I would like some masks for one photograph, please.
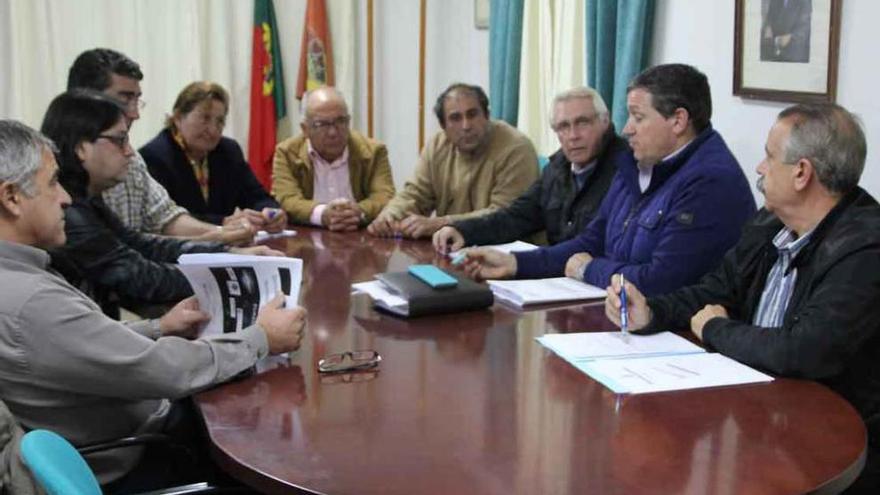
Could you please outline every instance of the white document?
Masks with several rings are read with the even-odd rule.
[[[535,338],[542,344],[564,359],[574,364],[581,362],[603,359],[614,359],[676,354],[697,353],[705,353],[704,349],[682,337],[670,332],[664,332],[648,335],[642,335],[630,334],[624,338],[622,332],[587,332],[582,333],[548,334]]]
[[[518,240],[513,242],[503,244],[479,246],[482,247],[489,248],[506,253],[520,252],[533,250],[539,248],[538,245]],[[451,258],[455,258],[462,250],[451,252],[447,255]]]
[[[773,381],[771,377],[717,353],[710,353],[684,338],[669,332],[647,335],[630,334],[624,337],[621,332],[591,332],[566,334],[548,334],[535,338],[546,347],[616,393],[645,393]]]
[[[256,243],[277,239],[291,237],[295,236],[298,233],[294,230],[289,229],[285,229],[281,231],[276,233],[270,233],[264,230],[258,231],[255,236],[253,242]]]
[[[285,307],[297,306],[302,279],[302,260],[296,258],[243,255],[224,253],[183,254],[178,260],[180,270],[187,277],[202,310],[211,315],[211,320],[203,331],[203,335],[219,334],[239,331],[254,324],[257,319],[258,310],[280,292],[286,293]]]
[[[489,280],[488,283],[496,298],[510,303],[518,307],[535,304],[593,299],[600,299],[606,297],[606,290],[566,277],[544,279],[524,280]]]
[[[409,306],[408,301],[397,293],[389,286],[378,280],[375,280],[353,284],[351,285],[354,291],[368,294],[374,301],[376,305],[380,306],[394,313],[402,315],[408,315],[409,311]]]
[[[633,359],[610,359],[585,362],[575,365],[580,369],[616,393],[629,393],[633,394],[723,386],[774,381],[771,377],[718,353],[701,353],[695,354],[656,356]]]

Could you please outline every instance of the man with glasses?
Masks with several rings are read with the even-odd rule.
[[[285,140],[276,147],[273,162],[273,180],[272,193],[293,222],[324,227],[336,231],[352,231],[366,225],[375,218],[394,194],[395,190],[385,145],[350,129],[350,116],[343,95],[333,87],[323,87],[307,93],[303,98],[304,119],[301,124],[302,134]]]
[[[367,229],[372,235],[383,236],[399,235],[414,239],[432,236],[439,229],[455,221],[482,216],[507,206],[536,180],[538,175],[537,157],[534,147],[528,138],[505,122],[489,119],[489,100],[481,87],[455,82],[440,94],[433,109],[442,129],[425,146],[419,159],[414,176]]]
[[[557,135],[561,149],[553,154],[538,180],[522,195],[510,205],[485,216],[458,221],[437,231],[433,238],[435,249],[444,254],[466,246],[503,243],[525,238],[544,230],[548,243],[553,244],[575,237],[593,217],[606,193],[619,164],[632,160],[631,152],[625,141],[616,135],[603,99],[593,89],[582,87],[563,91],[554,98],[550,123]]]
[[[256,230],[255,226],[240,218],[230,218],[220,227],[196,219],[171,199],[165,189],[151,177],[141,155],[135,152],[123,182],[103,192],[102,197],[107,206],[118,216],[127,227],[137,232],[158,234],[239,245],[250,243]],[[67,86],[69,90],[80,88],[97,90],[121,102],[125,108],[125,114],[131,125],[140,118],[140,112],[144,107],[140,85],[143,74],[138,64],[123,54],[110,49],[96,48],[80,53],[69,70]]]
[[[553,246],[526,252],[507,254],[484,248],[468,249],[468,273],[483,278],[537,278],[567,276],[601,287],[609,286],[613,275],[621,274],[649,295],[661,294],[695,282],[704,274],[717,266],[725,252],[738,241],[743,225],[755,214],[755,202],[745,175],[720,134],[713,129],[710,120],[712,112],[710,87],[706,76],[695,68],[684,64],[666,64],[647,69],[635,77],[628,87],[627,97],[628,121],[623,131],[633,151],[633,161],[621,165],[595,218],[577,237]]]

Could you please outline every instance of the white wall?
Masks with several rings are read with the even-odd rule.
[[[145,76],[142,86],[148,104],[131,133],[134,146],[140,146],[156,134],[180,89],[193,80],[210,79],[225,85],[233,97],[225,134],[247,147],[249,108],[251,34],[254,4],[239,0],[83,0],[0,0],[0,118],[14,118],[38,128],[50,100],[64,90],[69,66],[79,52],[99,46],[115,48],[141,63]],[[412,175],[417,158],[419,1],[411,0],[379,0],[375,3],[375,137],[387,144],[396,182],[399,187]],[[474,0],[427,0],[425,111],[426,139],[439,128],[430,110],[438,93],[454,80],[482,85],[488,92],[488,31],[474,29]],[[354,126],[366,133],[366,0],[326,0],[337,70],[337,83],[349,99]],[[301,116],[295,93],[306,1],[302,0],[275,0],[289,116],[281,123],[280,138],[298,133]],[[347,51],[342,44],[343,34],[355,32],[355,43]]]
[[[396,185],[400,187],[413,173],[419,153],[418,140],[418,69],[419,3],[413,0],[382,0],[374,2],[376,19],[375,34],[375,137],[387,144]],[[473,16],[474,0],[428,0],[426,14],[426,64],[424,117],[426,141],[440,128],[432,112],[435,99],[450,83],[458,81],[481,85],[488,92],[488,30],[475,30]]]
[[[418,82],[419,2],[412,0],[374,0],[374,137],[387,145],[395,182],[399,188],[412,176],[420,150],[418,146]],[[480,85],[488,92],[489,67],[488,30],[477,30],[474,26],[474,0],[428,0],[426,12],[426,61],[424,121],[426,142],[440,128],[431,110],[437,95],[452,82],[460,81]],[[332,22],[349,13],[355,15],[358,40],[353,70],[360,75],[353,87],[344,88],[350,104],[355,128],[367,134],[366,81],[366,0],[327,0],[332,31],[336,29]],[[274,0],[278,21],[292,27],[280,30],[282,50],[285,63],[285,83],[288,93],[288,132],[297,133],[301,118],[298,103],[294,98],[305,2],[297,0]]]
[[[652,63],[684,62],[696,66],[708,76],[712,88],[713,110],[712,124],[724,137],[750,179],[756,178],[755,168],[763,156],[763,149],[767,133],[777,113],[788,105],[783,103],[748,100],[733,96],[733,59],[734,1],[658,0],[656,14]],[[838,80],[837,102],[861,116],[868,142],[868,157],[861,185],[876,197],[880,197],[880,152],[874,146],[880,139],[880,107],[874,87],[880,77],[880,65],[877,57],[876,20],[880,15],[880,3],[873,0],[848,0],[843,2]],[[762,196],[756,193],[758,204],[764,203]]]

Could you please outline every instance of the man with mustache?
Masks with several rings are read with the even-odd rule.
[[[550,124],[557,135],[561,148],[553,154],[538,180],[510,205],[485,216],[458,221],[437,231],[433,238],[435,248],[443,254],[460,249],[466,245],[498,244],[526,238],[544,230],[547,240],[551,245],[571,238],[580,233],[595,215],[620,163],[631,160],[631,152],[625,141],[616,135],[606,104],[600,95],[592,88],[580,87],[561,92],[554,99]]]
[[[645,299],[636,284],[625,283],[630,330],[642,332],[689,329],[710,349],[754,367],[779,375],[821,381],[851,402],[864,419],[868,432],[867,464],[861,476],[846,493],[878,493],[880,483],[880,315],[880,204],[858,185],[866,157],[866,139],[859,123],[846,109],[833,104],[796,105],[782,111],[769,132],[765,146],[766,156],[758,166],[759,188],[765,196],[765,206],[743,232],[741,240],[726,255],[720,267],[696,284],[662,296]],[[606,301],[606,315],[620,326],[620,280],[615,276]]]
[[[489,119],[488,97],[480,86],[454,83],[438,97],[434,110],[442,129],[425,146],[416,168],[415,175],[391,201],[368,227],[368,233],[379,236],[400,235],[414,239],[431,236],[440,228],[454,221],[481,216],[508,205],[536,180],[538,169],[537,158],[533,145],[527,137],[506,123]]]

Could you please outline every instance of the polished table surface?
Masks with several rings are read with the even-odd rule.
[[[372,238],[363,232],[342,234],[297,227],[298,235],[272,245],[305,262],[301,303],[309,310],[308,333],[302,349],[287,358],[269,358],[259,366],[259,373],[199,394],[196,399],[204,417],[217,464],[244,483],[268,493],[383,494],[710,494],[755,494],[834,493],[851,482],[862,468],[867,434],[854,408],[826,387],[807,381],[777,379],[773,383],[639,395],[616,395],[539,345],[534,338],[545,333],[612,330],[599,303],[518,312],[497,304],[490,310],[405,320],[375,312],[366,295],[351,295],[350,284],[372,279],[374,273],[403,269],[415,261],[449,265],[433,255],[429,242]],[[378,372],[323,377],[315,368],[325,354],[372,348],[384,357]]]

